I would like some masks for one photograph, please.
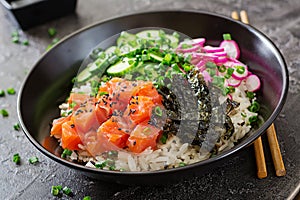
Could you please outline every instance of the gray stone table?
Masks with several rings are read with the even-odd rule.
[[[265,136],[263,138],[266,155],[267,166],[269,174],[267,178],[260,180],[256,177],[256,168],[254,154],[252,146],[239,153],[231,160],[206,174],[187,181],[158,187],[154,186],[143,187],[139,186],[126,186],[103,182],[91,179],[75,171],[56,163],[37,151],[21,131],[15,131],[12,126],[18,121],[16,110],[17,95],[8,95],[4,98],[0,98],[0,109],[4,108],[8,110],[10,115],[6,118],[0,117],[0,199],[56,199],[50,194],[51,186],[61,184],[71,188],[74,194],[71,198],[64,196],[60,199],[82,199],[86,194],[95,199],[286,199],[294,197],[299,190],[300,180],[300,139],[299,135],[300,125],[300,104],[300,0],[267,1],[257,0],[192,0],[188,1],[178,0],[79,0],[78,2],[76,14],[65,17],[31,29],[21,34],[21,38],[29,40],[30,46],[11,43],[11,34],[16,28],[8,18],[4,10],[0,8],[0,88],[5,89],[13,86],[18,92],[23,79],[34,64],[44,52],[51,40],[46,32],[49,27],[55,27],[58,32],[57,38],[61,38],[85,26],[97,21],[125,14],[144,11],[167,9],[186,9],[205,10],[229,16],[232,10],[247,9],[251,24],[272,39],[284,56],[289,69],[290,85],[287,101],[281,113],[275,122],[280,146],[287,171],[287,175],[283,177],[276,177]],[[21,165],[17,166],[11,161],[13,154],[19,152],[22,159]],[[34,166],[29,165],[27,159],[32,156],[37,156],[41,162]]]

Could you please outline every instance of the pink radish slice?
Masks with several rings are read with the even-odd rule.
[[[245,84],[249,92],[253,92],[257,91],[260,87],[261,86],[260,79],[255,75],[253,74],[249,76],[245,79]]]
[[[224,49],[228,56],[233,58],[238,59],[240,55],[240,51],[237,43],[233,40],[223,40],[220,45],[220,47],[224,48]]]
[[[228,60],[226,56],[219,56],[221,57],[216,57],[218,58],[214,59],[215,62],[219,64],[220,63],[226,63],[227,59]]]
[[[204,39],[206,38],[195,38],[197,39],[193,39],[192,42],[193,47],[195,45],[199,45],[203,47],[204,44],[206,40]]]
[[[219,56],[227,56],[227,53],[224,51],[220,52],[217,52],[213,53],[214,55]]]
[[[202,71],[202,73],[203,77],[206,82],[207,83],[212,81],[212,79],[210,75],[207,71],[203,70],[205,71]]]
[[[249,74],[248,75],[248,70],[247,66],[243,65],[236,65],[232,68],[234,68],[234,73],[233,71],[232,77],[238,80],[242,80],[246,78]],[[244,71],[243,69],[243,73],[239,73],[238,70],[239,67],[243,67]]]
[[[230,77],[230,78],[225,80],[225,86],[230,86],[237,87],[241,84],[241,80],[238,80],[232,77]]]
[[[193,53],[193,57],[197,57],[203,59],[207,59],[212,60],[217,58],[219,57],[211,53]]]
[[[223,52],[224,50],[224,48],[220,47],[205,46],[204,45],[203,49],[206,53],[210,53]]]
[[[228,94],[227,96],[231,101],[233,99],[231,94]]]

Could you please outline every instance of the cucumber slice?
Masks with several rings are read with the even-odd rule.
[[[179,43],[179,39],[176,37],[175,36],[166,34],[166,39],[167,37],[170,41],[170,45],[172,48],[176,48],[177,47]]]
[[[115,64],[109,67],[106,72],[107,72],[108,75],[113,76],[119,76],[123,75],[132,69],[135,65],[135,58],[128,58],[126,57],[124,58]],[[134,63],[131,63],[132,62]]]
[[[131,41],[135,41],[136,39],[136,35],[129,33],[125,31],[123,31],[120,35],[120,36],[117,40],[117,46],[119,46],[119,47],[125,44],[127,44]]]
[[[160,37],[159,30],[144,30],[146,31],[142,31],[136,34],[137,37],[148,40],[155,40]]]
[[[116,46],[113,46],[109,47],[109,48],[105,50],[105,53],[109,56],[113,54],[115,54],[115,52],[117,48]]]
[[[102,59],[98,59],[88,68],[90,73],[99,73],[103,74],[109,65],[110,64],[107,58],[103,60]]]
[[[77,82],[81,83],[86,81],[90,79],[92,76],[92,75],[89,70],[89,68],[86,68],[82,71],[81,71],[77,77]]]

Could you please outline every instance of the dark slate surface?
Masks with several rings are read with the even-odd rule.
[[[299,190],[300,180],[300,139],[299,135],[300,123],[299,115],[300,109],[299,103],[300,97],[300,0],[269,1],[253,0],[212,0],[208,1],[202,0],[185,1],[179,0],[112,0],[108,1],[90,0],[79,0],[77,8],[77,15],[68,16],[22,33],[21,38],[30,40],[30,47],[11,43],[11,32],[17,28],[11,22],[3,9],[0,9],[0,88],[14,87],[18,91],[22,82],[28,71],[43,53],[46,47],[51,41],[47,34],[47,28],[56,27],[58,31],[57,37],[61,38],[78,29],[97,21],[129,13],[161,9],[187,9],[206,10],[229,16],[232,10],[247,9],[251,24],[269,36],[279,48],[285,57],[289,69],[290,83],[288,98],[283,110],[275,122],[278,134],[278,139],[287,171],[287,175],[283,177],[276,177],[273,167],[265,135],[263,138],[269,175],[266,179],[260,180],[256,177],[256,169],[253,148],[250,147],[241,152],[228,162],[200,177],[196,177],[186,182],[180,182],[170,185],[156,187],[152,186],[128,186],[106,183],[88,178],[72,170],[58,164],[38,152],[21,131],[13,131],[13,124],[17,122],[16,102],[17,95],[7,96],[0,99],[0,109],[4,108],[8,110],[11,115],[7,118],[0,117],[0,193],[1,199],[56,199],[50,194],[51,186],[60,184],[72,188],[74,194],[72,198],[64,196],[60,199],[82,199],[84,195],[89,195],[94,199],[284,199],[291,198]],[[17,166],[11,161],[13,154],[19,152],[22,158],[21,165]],[[28,158],[37,155],[41,162],[34,166],[28,164]]]

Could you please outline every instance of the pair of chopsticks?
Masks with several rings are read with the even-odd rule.
[[[286,173],[285,167],[282,158],[277,138],[274,124],[272,123],[270,127],[267,130],[267,136],[271,153],[273,162],[277,176],[284,176]],[[261,137],[259,137],[259,138],[255,140],[254,145],[257,169],[257,177],[261,179],[267,177],[267,172],[262,141]],[[240,19],[237,11],[233,11],[231,14],[231,17],[236,20],[241,20],[244,24],[249,24],[248,16],[246,11],[242,10],[240,13]]]

